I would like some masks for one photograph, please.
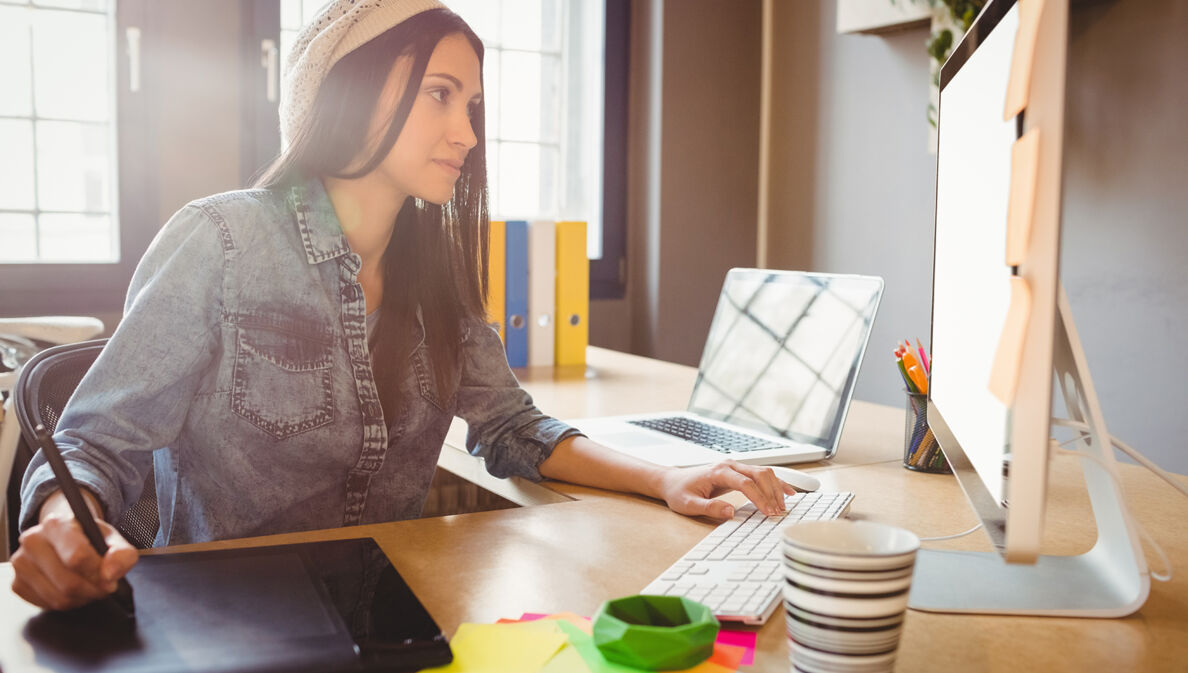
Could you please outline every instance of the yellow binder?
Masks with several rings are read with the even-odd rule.
[[[589,264],[586,244],[587,240],[586,222],[557,222],[556,235],[556,315],[555,361],[558,366],[585,364],[588,341],[589,289]]]
[[[504,324],[506,301],[505,297],[506,279],[506,229],[504,221],[492,221],[489,225],[489,270],[487,304],[488,323],[492,324],[497,328],[500,337],[506,344],[506,337]]]

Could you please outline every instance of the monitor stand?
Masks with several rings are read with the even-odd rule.
[[[1109,473],[1116,470],[1113,450],[1063,286],[1058,289],[1058,317],[1055,323],[1053,366],[1071,420],[1086,424],[1090,433],[1072,446],[1084,454],[1097,457],[1102,464],[1085,457],[1081,461],[1099,537],[1091,550],[1076,556],[1040,555],[1035,564],[1007,564],[998,552],[919,550],[908,607],[925,611],[962,613],[1096,617],[1119,617],[1131,614],[1141,608],[1149,593],[1149,577],[1136,526],[1129,515],[1120,489]]]

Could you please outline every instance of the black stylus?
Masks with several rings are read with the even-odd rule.
[[[34,431],[41,449],[45,455],[64,495],[84,533],[101,558],[107,553],[108,549],[103,536],[82,496],[78,486],[64,462],[56,444],[43,425],[38,424]],[[111,597],[126,616],[131,619],[135,617],[132,587],[124,577],[119,579],[116,591]]]

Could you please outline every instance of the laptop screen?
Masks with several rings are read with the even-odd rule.
[[[710,329],[688,410],[698,414],[833,451],[845,416],[883,288],[882,278],[763,270],[733,269],[727,275]]]

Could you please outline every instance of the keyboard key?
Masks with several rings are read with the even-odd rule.
[[[670,417],[659,419],[643,419],[629,422],[635,425],[666,433],[722,453],[742,452],[781,447],[783,443],[736,431],[684,417]]]
[[[720,613],[731,615],[739,614],[743,608],[744,604],[744,600],[733,598],[721,604]]]

